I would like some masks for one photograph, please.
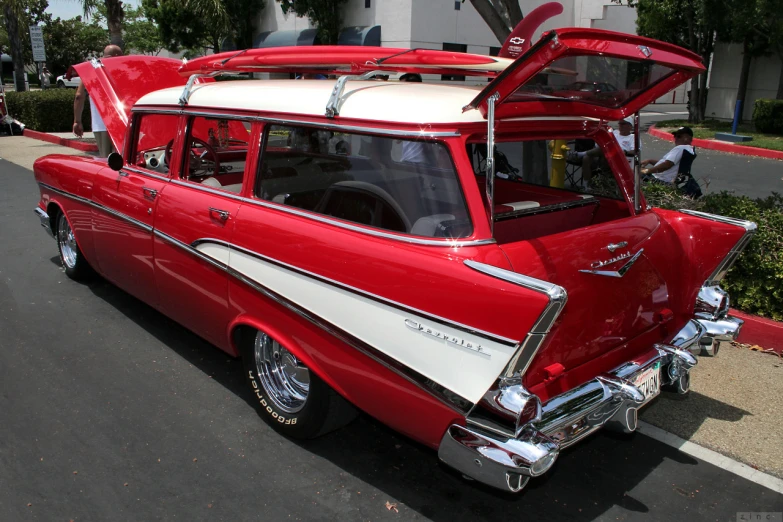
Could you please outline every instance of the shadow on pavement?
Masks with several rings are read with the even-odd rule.
[[[600,432],[563,453],[550,473],[544,477],[532,480],[522,494],[512,495],[469,481],[439,462],[435,452],[406,438],[367,416],[363,415],[347,427],[313,441],[292,441],[316,455],[323,457],[352,475],[426,517],[436,520],[464,520],[514,514],[528,517],[538,515],[548,520],[564,519],[592,520],[614,506],[636,513],[647,513],[651,508],[628,493],[666,460],[696,466],[697,461],[678,451],[639,435],[624,436]],[[187,361],[249,404],[255,406],[237,364],[226,364],[234,359],[140,301],[101,279],[87,285],[93,294],[108,303]],[[690,411],[699,411],[703,402],[698,402]],[[709,401],[705,396],[696,401]]]

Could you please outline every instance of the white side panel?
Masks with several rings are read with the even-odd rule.
[[[229,265],[229,252],[228,248],[223,246],[210,243],[204,243],[206,244],[199,245],[196,249],[204,254],[222,263],[227,266]]]
[[[514,352],[514,347],[491,341],[374,300],[261,260],[231,248],[228,266],[345,331],[383,353],[472,402],[478,402],[488,388],[492,385],[503,370]],[[216,258],[225,259],[225,253],[218,253],[215,249],[229,250],[228,246],[202,245],[197,249]]]

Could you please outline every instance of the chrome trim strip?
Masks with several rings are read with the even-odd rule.
[[[43,210],[39,207],[34,207],[34,213],[39,217],[41,226],[44,228],[50,237],[54,237],[54,234],[51,228],[51,224],[49,215]]]
[[[147,232],[152,232],[153,228],[149,225],[110,208],[87,199],[80,196],[74,195],[56,188],[44,183],[37,183],[42,187],[56,193],[87,205],[100,210],[138,227]]]
[[[566,303],[568,294],[562,286],[471,260],[465,260],[464,264],[473,269],[488,275],[529,289],[546,295],[549,301],[534,325],[520,344],[505,369],[496,382],[470,412],[467,419],[468,423],[502,435],[514,437],[529,423],[538,420],[540,411],[534,411],[537,398],[526,390],[522,384],[522,378]]]
[[[169,182],[172,178],[163,176],[139,169],[134,166],[130,165],[124,165],[121,170],[126,170],[134,173],[140,175],[147,176],[151,178],[156,179],[163,182]]]
[[[636,112],[634,116],[634,163],[633,167],[634,175],[634,194],[633,198],[634,204],[634,213],[637,214],[641,213],[641,171],[640,148],[640,113]]]
[[[312,313],[266,287],[247,277],[240,272],[198,251],[195,247],[182,242],[156,229],[153,233],[161,239],[203,260],[218,269],[226,273],[284,307],[300,316],[376,361],[433,396],[463,416],[472,408],[473,404],[468,400],[386,355],[322,318]],[[194,245],[205,243],[214,243],[235,248],[228,243],[218,240],[206,240],[195,240]]]
[[[509,346],[517,345],[517,340],[505,337],[460,323],[404,304],[332,279],[306,270],[237,245],[216,238],[201,238],[194,241],[190,246],[195,249],[202,244],[215,244],[244,253],[250,256],[319,281],[342,289],[361,296],[390,306],[399,310],[415,314],[437,323],[455,328],[468,333]]]
[[[228,113],[185,110],[164,110],[143,106],[134,108],[132,112],[152,112],[160,114],[185,114],[191,116],[201,116],[226,119],[238,119],[275,124],[307,126],[339,131],[349,131],[370,134],[400,137],[430,138],[459,137],[461,133],[454,131],[429,131],[425,129],[414,130],[398,129],[387,129],[375,127],[355,125],[343,125],[336,123],[325,123],[292,119],[232,114]]]
[[[745,233],[711,274],[705,282],[703,286],[710,286],[718,284],[724,277],[752,238],[757,229],[756,223],[750,221],[729,217],[712,214],[704,212],[686,209],[680,209],[679,212],[714,221],[733,225],[741,227],[745,230]]]
[[[494,178],[495,174],[494,153],[495,144],[494,139],[495,111],[495,106],[500,94],[496,92],[487,98],[487,149],[486,170],[485,174],[486,178],[486,186],[485,191],[488,204],[490,235],[494,236],[494,223],[495,219],[494,210]]]

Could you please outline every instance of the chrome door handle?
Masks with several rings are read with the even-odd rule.
[[[142,188],[142,189],[145,196],[151,199],[153,199],[157,196],[158,192],[157,190],[151,188],[145,187]]]
[[[211,207],[209,207],[209,212],[212,214],[217,214],[221,220],[225,221],[229,218],[230,214],[228,211],[215,208]]]
[[[118,176],[123,177],[127,177],[129,176],[128,172],[126,172],[121,170],[118,172]]]

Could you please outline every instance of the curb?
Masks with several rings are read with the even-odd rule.
[[[745,323],[740,331],[737,341],[741,343],[761,346],[764,348],[770,348],[774,351],[779,354],[783,353],[783,323],[769,319],[741,312],[735,309],[730,309],[730,315],[742,319]]]
[[[731,143],[716,140],[700,139],[694,138],[691,145],[706,149],[743,155],[759,157],[770,159],[783,160],[783,151],[778,151],[760,148],[738,145]],[[674,137],[668,132],[657,129],[655,125],[651,125],[647,132],[652,136],[672,142],[674,141]]]
[[[43,132],[36,131],[25,128],[23,132],[23,136],[43,141],[72,148],[85,152],[97,152],[98,148],[96,144],[73,139],[64,138]]]

